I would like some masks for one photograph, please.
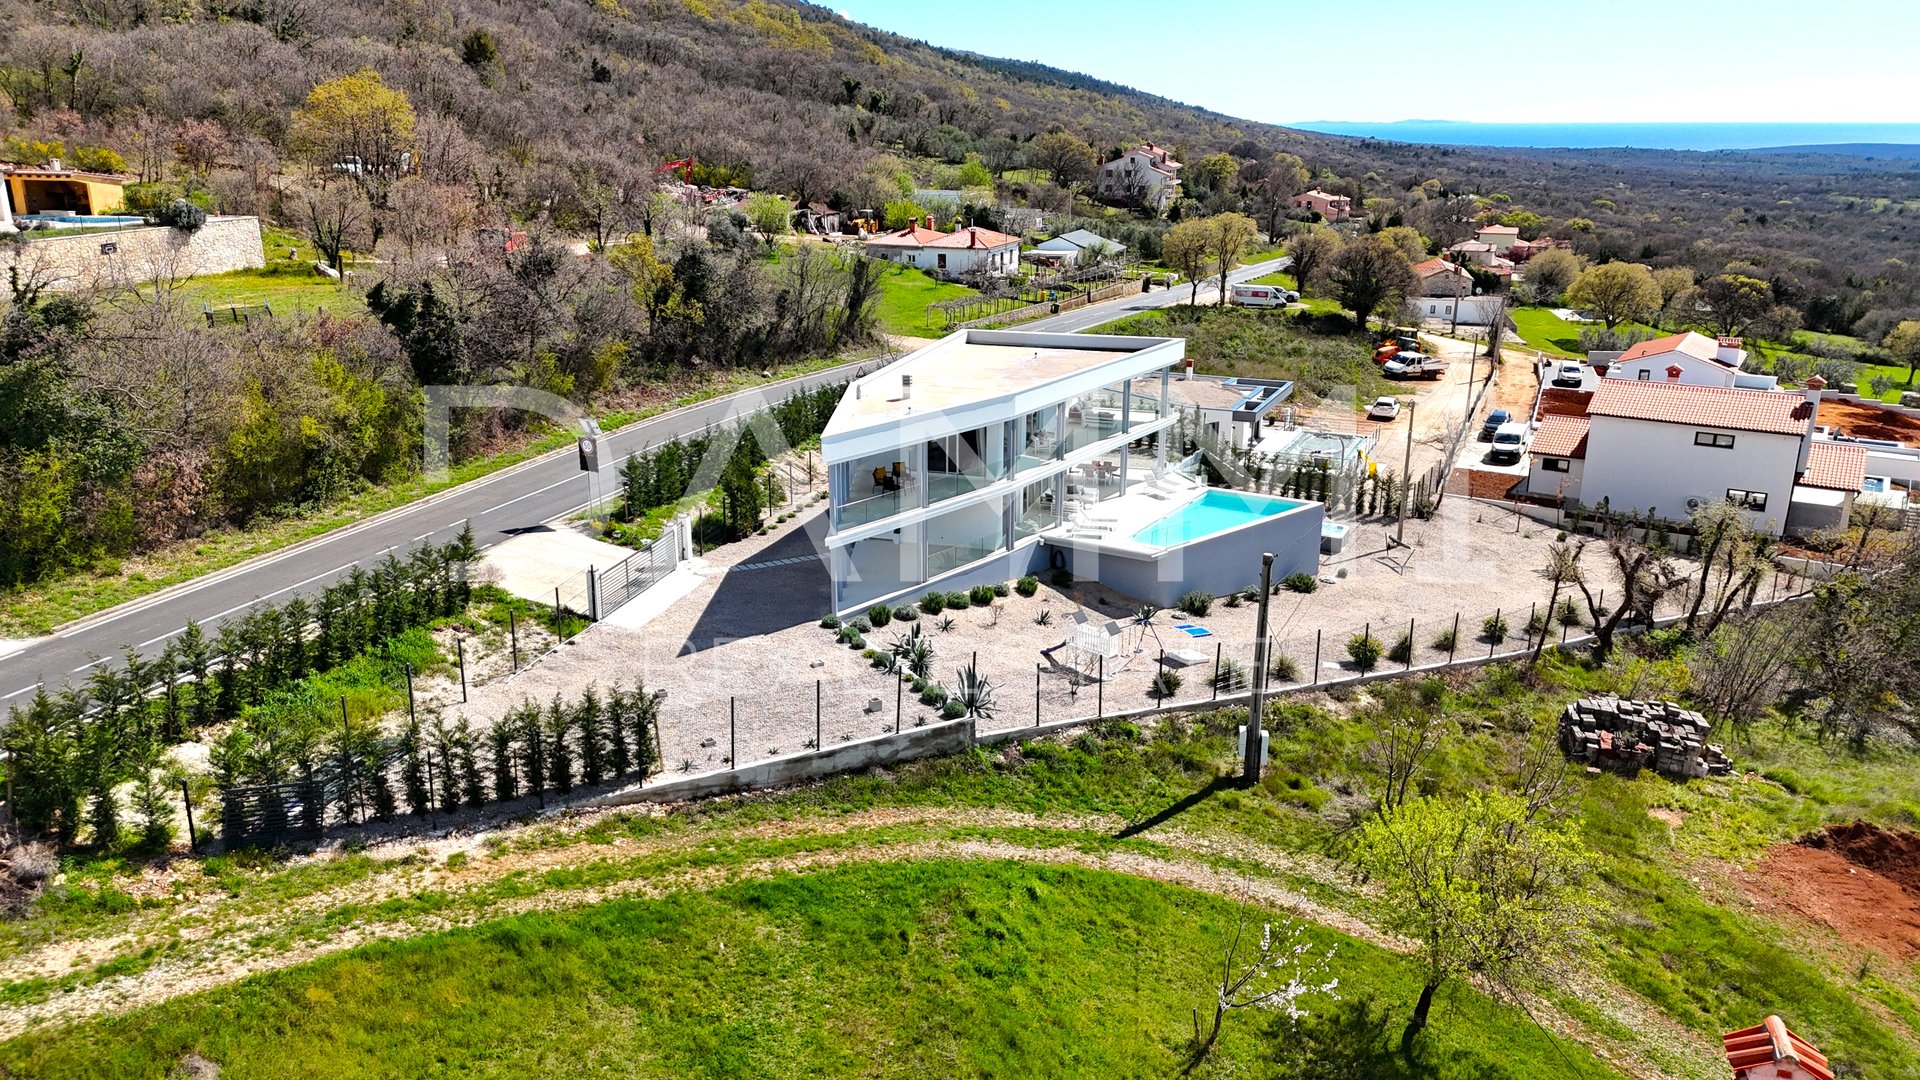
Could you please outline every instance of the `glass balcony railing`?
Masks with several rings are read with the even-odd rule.
[[[986,536],[970,542],[952,545],[935,545],[929,547],[927,557],[927,570],[930,575],[946,572],[993,554],[1000,550],[999,536]]]
[[[872,496],[845,503],[837,508],[835,518],[835,528],[848,528],[891,516],[913,504],[902,497],[910,493],[898,491],[887,491]]]

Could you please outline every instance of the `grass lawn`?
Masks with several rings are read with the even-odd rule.
[[[236,271],[193,278],[182,290],[190,303],[218,308],[230,305],[269,305],[277,317],[291,314],[310,315],[322,309],[337,314],[351,314],[365,311],[363,296],[356,288],[347,288],[316,273],[312,265],[319,257],[310,242],[298,234],[270,229],[262,236],[268,264],[262,269]],[[285,257],[289,248],[296,252],[292,258]]]
[[[935,302],[965,298],[978,294],[976,290],[953,283],[937,281],[920,269],[895,264],[883,273],[876,309],[879,329],[889,334],[934,338],[943,335],[936,316],[930,317],[928,305]]]
[[[1378,780],[1370,751],[1378,688],[1340,698],[1286,696],[1273,703],[1272,767],[1255,789],[1219,786],[1233,766],[1235,710],[1171,720],[1152,733],[1114,722],[1064,738],[964,753],[746,799],[505,829],[445,866],[405,845],[287,862],[235,854],[183,864],[170,888],[157,891],[140,859],[76,855],[32,916],[0,923],[0,962],[58,943],[83,958],[67,974],[0,984],[0,1003],[58,1009],[59,995],[192,953],[194,928],[243,926],[239,955],[209,942],[204,963],[222,965],[330,940],[348,925],[380,931],[383,942],[123,1015],[26,1035],[0,1048],[15,1076],[161,1076],[189,1050],[219,1061],[230,1078],[272,1074],[297,1059],[307,1075],[1170,1075],[1232,909],[1227,901],[1163,883],[1150,859],[1279,884],[1317,903],[1377,925],[1374,901],[1333,866],[1357,794]],[[1406,1074],[1384,1058],[1338,1076],[1605,1076],[1580,1047],[1593,1039],[1659,1064],[1668,1077],[1703,1075],[1721,1032],[1778,1012],[1854,1077],[1909,1078],[1920,1060],[1920,977],[1907,965],[1869,961],[1816,926],[1772,920],[1737,896],[1730,876],[1772,845],[1854,817],[1910,828],[1920,817],[1914,752],[1816,743],[1804,730],[1771,720],[1727,746],[1741,772],[1687,783],[1571,772],[1567,806],[1591,847],[1593,915],[1576,982],[1549,1001],[1586,1030],[1549,1047],[1532,1021],[1457,989],[1443,998],[1426,1049],[1433,1069]],[[1420,790],[1443,797],[1513,784],[1528,734],[1574,696],[1673,694],[1674,664],[1630,658],[1599,670],[1549,654],[1535,670],[1496,665],[1443,693],[1444,736]],[[1413,985],[1407,960],[1324,930],[1346,1007],[1365,1001],[1404,1020]],[[1260,1017],[1230,1019],[1218,1075],[1267,1076],[1258,1056],[1286,1042]],[[963,862],[951,844],[1000,845]]]
[[[419,476],[385,486],[363,490],[326,507],[297,516],[258,522],[245,528],[221,530],[119,563],[110,563],[0,593],[0,637],[36,636],[70,621],[299,542],[571,444],[575,436],[565,431],[548,431],[510,449],[454,465],[445,480],[433,483]],[[757,371],[724,371],[703,377],[695,388],[666,403],[642,409],[608,410],[597,418],[607,432],[678,407],[767,382]],[[789,377],[845,363],[845,358],[829,357],[782,366],[774,371],[775,377]]]
[[[220,1063],[223,1078],[279,1077],[297,1060],[302,1076],[784,1077],[795,1076],[1167,1076],[1179,1069],[1193,1009],[1208,1007],[1219,949],[1238,916],[1231,902],[1135,876],[1005,861],[935,861],[852,866],[553,914],[525,915],[402,942],[388,942],[136,1013],[8,1045],[9,1077],[166,1077],[189,1052]],[[1512,1076],[1617,1077],[1579,1047],[1555,1042],[1517,1013],[1462,990],[1442,999],[1419,1077],[1483,1077],[1496,1066]],[[1404,1007],[1418,992],[1408,960],[1330,932],[1313,931],[1316,947],[1332,946],[1341,997]],[[1242,1075],[1285,1037],[1280,1018],[1250,1010],[1230,1018],[1206,1075]],[[1404,1076],[1378,1038],[1368,1048],[1369,1076]],[[1329,1030],[1336,1003],[1321,999],[1302,1002]]]

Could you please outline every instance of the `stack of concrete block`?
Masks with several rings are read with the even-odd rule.
[[[1672,702],[1599,697],[1581,699],[1567,706],[1561,718],[1560,739],[1563,751],[1575,760],[1632,775],[1647,766],[1670,778],[1683,779],[1730,773],[1732,765],[1721,746],[1705,742],[1711,726],[1702,715]]]

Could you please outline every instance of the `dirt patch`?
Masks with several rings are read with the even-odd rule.
[[[1883,829],[1863,821],[1832,825],[1802,842],[1806,847],[1832,851],[1858,866],[1874,871],[1920,897],[1920,834]]]
[[[1901,962],[1920,956],[1920,835],[1889,831],[1858,821],[1831,826],[1799,843],[1771,848],[1752,873],[1741,875],[1744,888],[1761,906],[1785,911],[1833,929],[1848,944],[1873,949]]]
[[[1579,417],[1587,416],[1592,396],[1590,392],[1549,387],[1542,392],[1540,400],[1540,418],[1552,415]]]
[[[1823,400],[1818,407],[1817,422],[1834,428],[1852,437],[1898,441],[1910,444],[1920,443],[1920,418],[1911,417],[1872,405],[1834,400]]]
[[[1446,491],[1453,494],[1463,494],[1474,498],[1503,500],[1524,477],[1512,473],[1467,469],[1454,469],[1446,482]]]

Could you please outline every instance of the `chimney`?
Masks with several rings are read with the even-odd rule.
[[[934,230],[935,228],[933,215],[930,212],[925,219],[925,227],[929,230]]]
[[[1814,441],[1819,402],[1826,383],[1823,377],[1815,374],[1808,377],[1804,384],[1806,417],[1806,425],[1800,445],[1796,471],[1796,480],[1807,471],[1809,462],[1811,446]]]
[[[1668,381],[1677,383],[1680,379],[1684,370],[1681,366],[1675,364],[1667,366],[1666,371]]]
[[[901,379],[901,387],[900,400],[905,401],[910,400],[911,396],[913,381],[913,376],[910,374],[902,374]]]
[[[1736,367],[1744,363],[1746,355],[1743,349],[1743,340],[1738,337],[1719,337],[1716,342],[1716,356],[1719,361]]]
[[[65,171],[62,159],[56,158],[51,158],[47,163],[47,170],[54,172],[61,172]]]

